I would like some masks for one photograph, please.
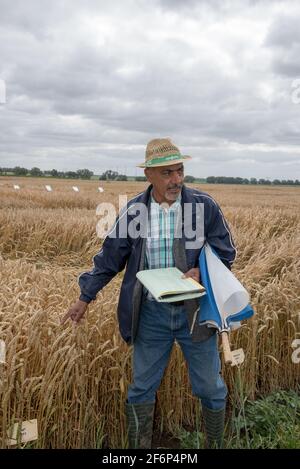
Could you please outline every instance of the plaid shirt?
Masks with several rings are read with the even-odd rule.
[[[148,222],[148,234],[146,243],[145,258],[145,269],[159,269],[169,267],[175,267],[173,252],[173,240],[179,211],[181,207],[181,193],[177,198],[175,202],[171,205],[163,204],[162,205],[155,201],[151,192],[151,198]],[[154,299],[150,292],[144,287],[143,290],[148,299]]]
[[[172,249],[175,229],[179,210],[181,206],[181,194],[171,206],[163,204],[163,206],[156,202],[151,193],[151,200],[148,223],[148,234],[146,244],[146,263],[147,269],[151,269],[173,267],[175,266]]]
[[[163,206],[156,202],[151,193],[151,199],[148,222],[148,234],[146,244],[145,257],[146,255],[145,266],[148,269],[174,267],[175,265],[173,254],[173,242],[176,224],[178,218],[178,214],[181,207],[181,194],[171,206],[163,204]],[[151,299],[152,295],[148,292],[147,297]]]

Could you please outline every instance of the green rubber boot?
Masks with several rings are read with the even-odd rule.
[[[202,404],[202,413],[203,417],[207,443],[207,448],[212,449],[221,449],[223,446],[223,441],[225,418],[225,408],[218,410],[213,410],[206,407]]]
[[[153,427],[154,413],[155,403],[143,403],[133,404],[125,403],[125,410],[127,419],[128,439],[128,448],[135,449],[140,448],[147,449],[151,449],[152,437],[153,431]]]

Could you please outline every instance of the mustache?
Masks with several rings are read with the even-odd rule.
[[[182,188],[182,184],[175,184],[177,185],[168,186],[167,189],[169,190],[176,189],[180,189]]]

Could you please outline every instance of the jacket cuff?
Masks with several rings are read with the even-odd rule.
[[[82,295],[81,293],[79,298],[82,302],[83,301],[87,303],[90,303],[93,299],[83,294]]]

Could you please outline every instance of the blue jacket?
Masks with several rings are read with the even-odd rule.
[[[136,274],[141,268],[141,259],[144,237],[140,236],[133,238],[128,233],[124,233],[124,219],[126,228],[137,220],[136,229],[144,228],[134,208],[138,202],[149,206],[150,194],[152,188],[151,184],[144,192],[131,199],[126,206],[120,213],[109,235],[105,238],[102,248],[99,253],[94,256],[94,268],[89,272],[82,273],[79,278],[79,284],[81,291],[80,299],[88,303],[95,299],[98,292],[118,273],[126,267],[119,298],[118,309],[118,317],[121,336],[128,343],[133,342],[133,305],[136,280]],[[236,249],[227,223],[219,206],[212,197],[201,191],[183,186],[181,205],[189,203],[191,208],[192,229],[196,227],[197,205],[203,204],[204,208],[204,238],[199,247],[191,249],[187,247],[185,251],[188,270],[197,266],[200,252],[205,240],[209,242],[210,246],[215,250],[224,264],[230,269],[236,255]],[[186,223],[183,218],[182,224],[184,228]]]

